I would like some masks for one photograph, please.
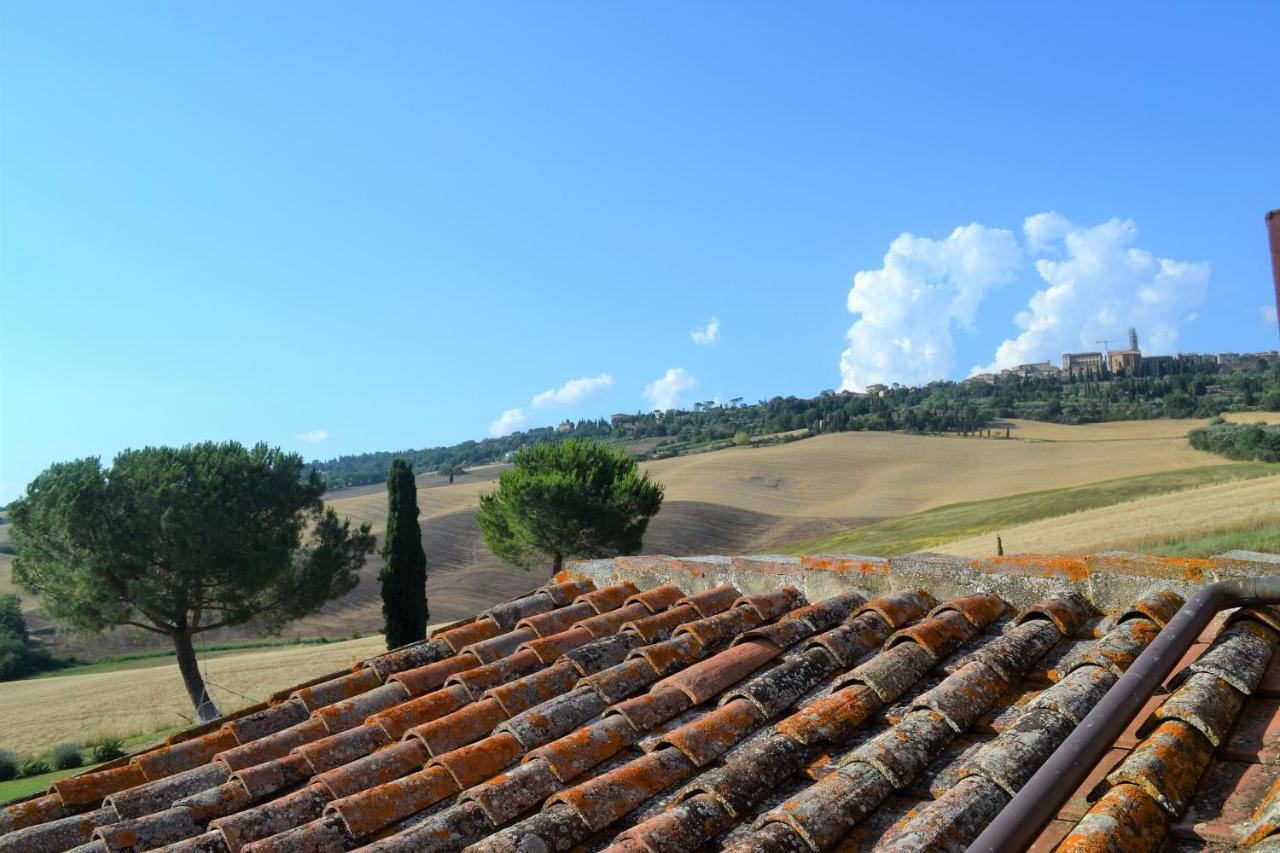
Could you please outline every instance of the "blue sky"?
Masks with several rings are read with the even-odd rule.
[[[1014,357],[1057,358],[1065,341],[1119,336],[1134,321],[1145,344],[1186,352],[1276,348],[1263,211],[1280,205],[1280,109],[1274,85],[1278,4],[485,4],[5,4],[0,25],[0,500],[13,497],[49,462],[144,445],[213,439],[264,440],[315,456],[452,443],[500,428],[701,400],[801,395],[883,379],[955,378]],[[714,343],[690,337],[717,318]]]

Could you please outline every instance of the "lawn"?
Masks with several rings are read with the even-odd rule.
[[[91,770],[98,765],[89,763],[81,767],[54,771],[36,776],[0,782],[0,804],[25,798],[31,795],[47,791],[52,783],[64,778]],[[122,744],[127,753],[139,751],[167,737],[181,728],[173,727],[123,739]]]
[[[998,531],[1031,522],[1119,504],[1156,495],[1280,474],[1280,466],[1263,463],[1246,463],[1209,466],[1098,482],[1086,485],[1032,492],[986,500],[952,504],[876,523],[831,537],[797,543],[784,549],[787,553],[857,553],[880,556],[891,556],[926,550],[938,545]]]

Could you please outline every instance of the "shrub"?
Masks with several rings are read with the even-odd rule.
[[[54,746],[50,753],[50,757],[53,767],[61,770],[77,768],[84,764],[84,758],[82,750],[78,744],[70,743],[64,743]]]
[[[67,664],[52,657],[48,651],[28,641],[26,624],[21,611],[20,599],[15,593],[0,594],[0,681],[18,679],[44,671],[59,668]]]
[[[1218,453],[1235,460],[1257,460],[1267,462],[1280,462],[1280,424],[1270,426],[1263,423],[1248,424],[1225,422],[1193,430],[1189,434],[1190,443],[1193,448]]]
[[[48,763],[39,757],[32,756],[23,761],[19,769],[19,776],[24,778],[41,775],[50,772],[51,769]]]
[[[17,777],[19,769],[18,756],[13,751],[5,749],[0,749],[0,782],[10,780]]]
[[[101,763],[115,760],[125,755],[122,740],[114,738],[107,738],[91,747],[90,754],[94,762]]]

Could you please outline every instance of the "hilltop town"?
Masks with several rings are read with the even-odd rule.
[[[1022,364],[1003,369],[998,373],[980,373],[970,377],[964,381],[994,383],[1001,377],[1057,377],[1152,376],[1162,375],[1176,365],[1215,366],[1222,372],[1261,364],[1273,364],[1280,360],[1280,352],[1274,350],[1252,353],[1223,352],[1214,354],[1180,353],[1173,355],[1144,355],[1140,350],[1137,330],[1131,327],[1128,331],[1127,347],[1123,349],[1062,353],[1060,368],[1048,361]],[[1107,344],[1113,341],[1103,340],[1097,342]]]

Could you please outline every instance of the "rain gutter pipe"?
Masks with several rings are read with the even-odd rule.
[[[1194,593],[1112,688],[968,848],[979,853],[1000,853],[1026,851],[1150,698],[1217,613],[1227,608],[1280,603],[1280,576],[1235,578],[1211,584]]]

